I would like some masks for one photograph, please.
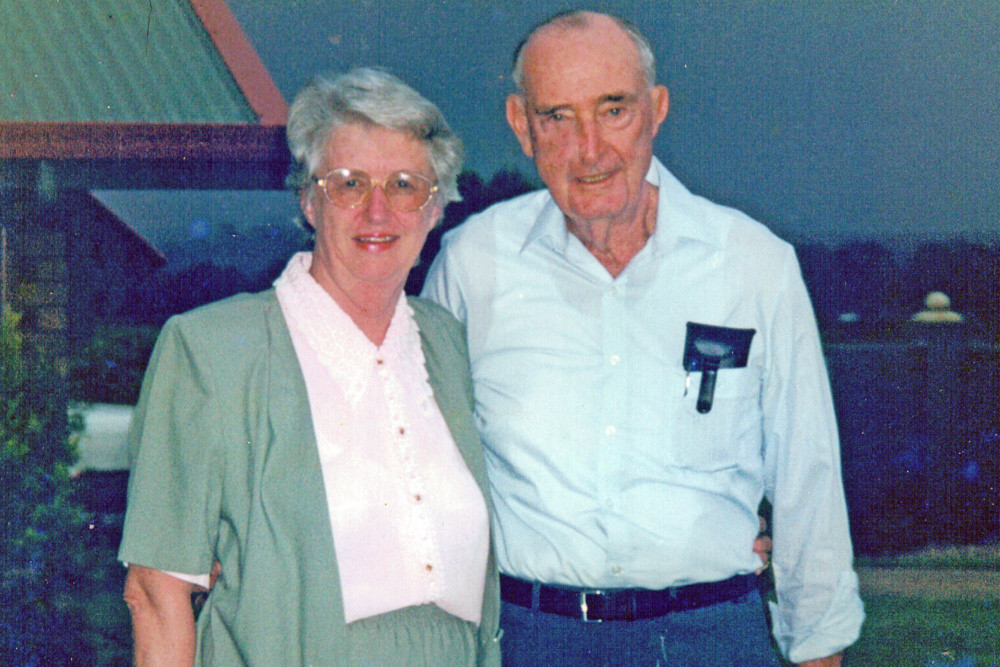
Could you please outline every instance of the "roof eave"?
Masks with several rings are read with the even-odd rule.
[[[90,189],[282,189],[290,160],[282,125],[228,124],[69,123],[0,121],[0,159],[14,172],[30,171],[43,160],[59,173],[59,183],[64,187]]]
[[[258,116],[260,125],[285,125],[288,111],[287,104],[262,61],[224,0],[189,0],[248,103]]]

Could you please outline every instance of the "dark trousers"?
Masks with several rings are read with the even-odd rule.
[[[633,621],[588,622],[536,611],[504,602],[501,613],[501,647],[504,667],[781,667],[772,647],[760,595],[754,591],[737,599],[689,611],[672,612],[657,618]]]

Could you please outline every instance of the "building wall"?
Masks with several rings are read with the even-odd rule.
[[[7,288],[9,305],[23,316],[22,325],[30,349],[40,351],[60,364],[64,363],[67,351],[68,309],[70,287],[66,253],[67,239],[58,217],[47,214],[50,207],[31,189],[15,189],[6,192],[4,225],[7,230]]]
[[[4,200],[3,222],[7,232],[9,305],[23,315],[23,328],[30,347],[55,361],[63,369],[74,347],[86,343],[98,322],[114,320],[123,305],[128,284],[145,276],[162,264],[163,258],[85,192],[63,192],[47,197],[33,189],[7,190]]]

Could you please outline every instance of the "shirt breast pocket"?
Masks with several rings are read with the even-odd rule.
[[[711,409],[706,413],[698,413],[696,406],[702,376],[701,372],[691,373],[689,387],[686,394],[678,396],[671,407],[668,425],[670,458],[673,464],[685,469],[707,471],[746,467],[752,456],[760,456],[761,429],[762,419],[760,406],[761,394],[761,371],[751,363],[746,368],[719,369]]]

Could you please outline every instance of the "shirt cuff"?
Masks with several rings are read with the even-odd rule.
[[[196,575],[180,573],[169,571],[163,571],[164,573],[186,582],[193,584],[207,590],[210,588],[210,574],[202,574]]]
[[[210,574],[187,574],[163,570],[159,570],[162,572],[173,577],[200,587],[207,590],[210,589]],[[122,561],[122,565],[127,568],[129,564],[128,562]]]
[[[783,654],[793,663],[822,658],[836,654],[855,642],[859,636],[862,623],[865,617],[863,606],[858,590],[858,578],[855,572],[848,571],[840,574],[832,600],[820,619],[807,628],[792,628],[775,603],[769,602],[772,614],[774,636]]]

